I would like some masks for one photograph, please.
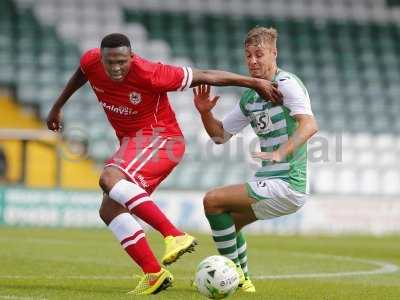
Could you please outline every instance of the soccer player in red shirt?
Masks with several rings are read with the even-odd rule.
[[[151,62],[132,53],[130,41],[125,35],[114,33],[103,38],[100,49],[96,48],[84,53],[77,69],[54,104],[47,118],[47,125],[50,130],[57,131],[61,129],[61,109],[70,97],[88,81],[97,97],[118,137],[121,146],[107,162],[102,172],[99,183],[104,193],[103,201],[99,212],[101,218],[120,242],[127,253],[143,269],[144,275],[132,294],[154,294],[172,285],[173,275],[159,264],[148,244],[141,226],[132,215],[137,216],[162,234],[165,240],[166,250],[161,262],[165,265],[175,262],[183,253],[192,251],[196,243],[195,238],[175,227],[153,201],[150,195],[175,167],[183,156],[185,147],[182,134],[166,94],[170,91],[180,91],[202,84],[222,86],[231,85],[253,88],[264,98],[278,101],[281,97],[276,88],[268,81],[216,70],[199,70],[188,67],[179,67]]]

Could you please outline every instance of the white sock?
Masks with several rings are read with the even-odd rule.
[[[138,205],[144,202],[148,201],[152,201],[146,191],[139,186],[129,181],[122,179],[116,183],[110,191],[109,196],[115,201],[126,207],[131,210]]]
[[[128,213],[122,213],[113,219],[108,226],[111,231],[112,231],[114,235],[119,241],[124,248],[125,248],[133,244],[137,243],[140,239],[145,237],[143,230],[139,223],[135,220],[133,216]]]

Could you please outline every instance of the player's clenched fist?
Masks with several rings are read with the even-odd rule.
[[[62,115],[61,111],[55,110],[51,110],[48,115],[46,122],[48,129],[52,130],[53,131],[60,131],[62,128],[61,121],[62,123]]]
[[[281,92],[278,89],[278,88],[277,84],[267,80],[262,79],[258,79],[259,83],[257,88],[255,89],[257,92],[263,99],[272,101],[273,103],[277,105],[281,105],[283,97]]]

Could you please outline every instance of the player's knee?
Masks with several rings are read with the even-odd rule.
[[[124,175],[118,170],[116,170],[112,168],[107,168],[105,169],[104,169],[101,175],[99,180],[99,184],[102,189],[105,193],[109,193],[109,192],[115,184],[116,183],[120,180],[124,178]]]
[[[106,173],[106,170],[104,170],[101,175],[99,179],[99,185],[104,192],[108,193],[108,192],[110,189],[109,188],[110,177],[107,171]]]
[[[203,205],[205,213],[216,213],[219,208],[218,206],[217,193],[215,190],[212,190],[207,192],[203,199]]]

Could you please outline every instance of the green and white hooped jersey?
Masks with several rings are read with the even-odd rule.
[[[305,87],[298,77],[291,73],[279,69],[273,80],[278,84],[278,89],[283,95],[283,106],[273,106],[272,102],[263,100],[254,90],[249,89],[245,91],[236,107],[227,115],[223,121],[224,130],[232,135],[236,134],[249,124],[251,125],[260,142],[261,151],[267,152],[271,152],[277,149],[288,140],[288,139],[294,132],[298,125],[294,115],[301,114],[313,115],[308,93]],[[289,183],[290,187],[295,190],[304,193],[308,193],[307,170],[307,143],[298,148],[295,152],[288,156],[285,161],[275,163],[263,161],[261,166],[255,174],[255,180],[261,180],[275,178],[279,178]]]

